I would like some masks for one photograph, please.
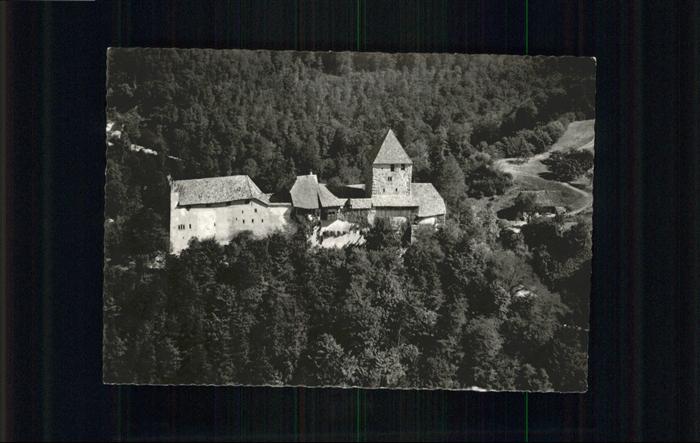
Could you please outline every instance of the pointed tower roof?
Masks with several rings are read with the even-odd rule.
[[[392,129],[389,130],[374,159],[373,164],[412,164],[412,160],[406,153],[401,144],[396,137]]]

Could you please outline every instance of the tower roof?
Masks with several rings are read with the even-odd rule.
[[[396,137],[392,129],[389,130],[376,155],[373,164],[412,164],[412,160],[406,153],[401,144]]]

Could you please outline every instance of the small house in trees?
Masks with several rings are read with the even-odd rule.
[[[528,218],[540,216],[549,217],[564,214],[567,209],[561,205],[562,197],[561,193],[557,191],[545,190],[528,190],[526,191],[521,191],[516,200],[516,206],[524,218]]]

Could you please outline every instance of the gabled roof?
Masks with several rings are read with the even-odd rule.
[[[293,206],[298,208],[307,209],[319,209],[318,188],[318,183],[315,175],[306,175],[304,176],[298,176],[290,191]]]
[[[316,209],[324,207],[338,207],[343,206],[346,200],[337,198],[324,184],[319,184],[316,175],[310,174],[308,175],[298,176],[290,191],[293,206],[302,209]]]
[[[442,215],[446,213],[446,206],[443,199],[432,183],[411,183],[411,192],[414,199],[419,205],[418,217],[426,217],[438,215]]]
[[[325,184],[319,184],[319,198],[322,207],[336,207],[343,206],[348,199],[339,198],[330,191]]]
[[[412,164],[412,160],[406,153],[394,133],[390,128],[376,155],[373,164]]]
[[[257,199],[266,202],[267,198],[253,181],[246,175],[229,176],[174,181],[172,185],[174,191],[179,193],[178,204],[181,206],[185,206],[201,204],[212,204],[229,202],[238,200],[253,199]]]

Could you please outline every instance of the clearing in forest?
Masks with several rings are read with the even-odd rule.
[[[595,120],[585,120],[570,123],[563,135],[552,146],[549,150],[528,158],[506,158],[495,161],[494,165],[502,171],[512,175],[514,184],[513,188],[494,204],[496,210],[508,207],[521,190],[547,190],[561,196],[560,205],[567,208],[567,213],[573,215],[589,210],[592,206],[592,183],[588,180],[578,180],[573,183],[577,186],[551,179],[548,167],[543,163],[554,151],[567,151],[577,149],[594,150],[594,126]]]

